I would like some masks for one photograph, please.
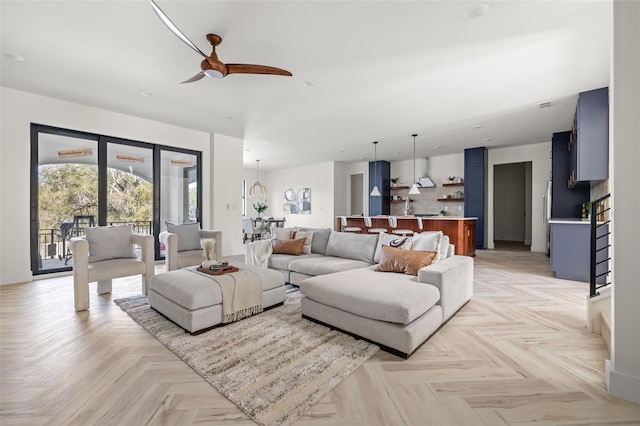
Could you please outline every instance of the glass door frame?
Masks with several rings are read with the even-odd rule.
[[[202,197],[202,152],[198,151],[174,147],[160,145],[156,145],[154,152],[154,182],[159,182],[154,187],[154,218],[154,247],[156,260],[160,260],[165,258],[161,254],[159,235],[161,227],[161,176],[162,172],[161,167],[161,151],[168,151],[192,155],[196,157],[196,172],[198,185],[197,186],[197,200],[196,221],[202,225],[202,208],[203,204]]]
[[[107,226],[107,168],[107,151],[108,143],[120,144],[151,149],[153,158],[153,232],[155,248],[155,260],[161,260],[159,239],[160,227],[161,169],[160,165],[161,151],[170,151],[194,155],[197,159],[196,171],[197,179],[197,206],[196,217],[198,222],[202,224],[202,152],[193,150],[150,143],[62,128],[35,123],[31,123],[30,134],[31,147],[30,176],[30,260],[32,275],[42,275],[51,273],[71,271],[72,267],[41,270],[38,264],[38,226],[40,205],[38,201],[39,179],[39,133],[45,133],[88,140],[96,143],[98,163],[98,209],[97,226]]]

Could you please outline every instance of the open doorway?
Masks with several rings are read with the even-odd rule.
[[[494,233],[493,237],[495,249],[530,251],[532,227],[531,221],[532,213],[532,162],[526,162],[494,165]]]
[[[363,194],[364,188],[364,175],[361,173],[351,175],[350,190],[351,197],[350,204],[350,215],[364,215],[364,198]]]

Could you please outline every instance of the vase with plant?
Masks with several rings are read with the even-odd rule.
[[[390,180],[392,184],[393,187],[397,186],[397,184],[400,179],[401,178],[397,177],[395,178],[391,178]]]
[[[439,213],[440,216],[446,216],[446,212],[445,210],[441,210]]]
[[[269,230],[270,222],[269,220],[262,219],[259,223],[259,228],[261,232],[261,239],[267,239]]]
[[[268,209],[268,205],[264,202],[262,201],[257,202],[253,203],[253,207],[256,211],[257,213],[257,217],[260,218],[262,213]]]
[[[588,201],[582,204],[582,218],[588,220],[590,216],[591,210],[591,203],[592,202]]]

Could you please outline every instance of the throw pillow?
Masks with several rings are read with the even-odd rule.
[[[374,262],[379,263],[382,252],[382,246],[384,245],[399,248],[406,250],[410,250],[412,243],[412,239],[408,237],[402,237],[397,235],[384,233],[380,233],[374,256]]]
[[[176,224],[165,222],[168,233],[173,233],[177,235],[178,247],[178,252],[192,250],[197,250],[201,249],[200,234],[199,236],[200,227],[200,223]]]
[[[120,258],[136,258],[131,239],[133,234],[131,226],[121,226],[111,227],[108,226],[104,227],[97,227],[85,229],[86,238],[89,244],[89,263]]]
[[[284,240],[272,239],[273,254],[277,254],[300,255],[302,254],[303,247],[305,243],[306,238],[302,238],[294,240]]]
[[[311,249],[312,253],[326,254],[326,249],[331,232],[331,228],[314,228],[296,227],[295,229],[302,231],[309,231],[313,232],[314,236],[312,242]]]
[[[413,236],[411,250],[418,251],[436,252],[436,258],[434,259],[434,263],[440,260],[441,237],[444,234],[440,231],[427,231]]]
[[[271,231],[272,235],[272,239],[277,239],[283,241],[290,240],[292,239],[292,235],[291,235],[294,228],[283,228],[273,227]]]
[[[296,239],[305,238],[305,242],[304,244],[302,253],[305,254],[309,254],[313,251],[311,250],[313,237],[313,232],[305,231],[299,231],[295,230],[291,232],[291,237],[292,239]]]
[[[441,238],[441,246],[439,252],[438,261],[446,258],[449,248],[450,244],[450,240],[448,236],[444,234]]]
[[[383,246],[379,265],[374,269],[377,271],[402,273],[410,275],[417,275],[419,270],[423,267],[430,265],[433,261],[437,253],[420,251],[405,250],[388,246]]]

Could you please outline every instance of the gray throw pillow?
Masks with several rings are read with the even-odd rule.
[[[192,250],[199,250],[201,246],[199,231],[200,231],[200,223],[178,224],[174,224],[167,222],[165,222],[168,232],[176,234],[178,242],[178,252]]]
[[[124,258],[136,258],[131,239],[133,233],[130,226],[122,226],[108,227],[97,227],[85,229],[85,235],[89,245],[89,263],[113,259]]]
[[[443,235],[441,238],[441,242],[439,260],[443,260],[443,259],[447,258],[447,254],[449,249],[450,243],[450,239],[447,235]]]

